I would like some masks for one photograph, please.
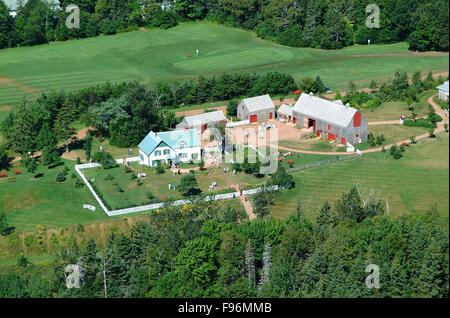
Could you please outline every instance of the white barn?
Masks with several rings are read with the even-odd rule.
[[[286,122],[291,122],[293,118],[293,107],[289,105],[286,104],[282,104],[277,111],[277,117],[279,120],[283,120]]]
[[[269,95],[263,95],[250,98],[243,99],[239,105],[237,111],[237,117],[241,120],[248,120],[253,123],[274,119],[275,115],[275,106],[272,100]]]
[[[175,126],[177,130],[184,129],[196,129],[203,132],[209,127],[212,127],[217,124],[226,124],[227,120],[224,114],[221,110],[217,110],[219,111],[206,112],[198,115],[188,116],[183,119],[182,122]]]

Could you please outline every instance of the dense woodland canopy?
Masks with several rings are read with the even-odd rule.
[[[149,221],[135,225],[127,234],[112,234],[106,244],[100,245],[93,240],[78,242],[75,237],[58,250],[56,260],[48,265],[33,265],[21,254],[16,265],[0,269],[0,297],[448,297],[449,262],[448,219],[438,215],[433,208],[422,216],[386,217],[383,202],[366,199],[354,188],[333,205],[325,202],[315,221],[305,218],[301,204],[287,220],[260,218],[251,222],[238,222],[239,212],[229,206],[225,208],[209,203],[192,204],[181,207],[168,206],[150,215]],[[80,289],[67,289],[64,270],[68,264],[78,264],[81,268],[82,279]],[[380,289],[366,287],[366,266],[374,263],[380,268]]]
[[[92,37],[101,34],[111,34],[133,30],[142,27],[171,28],[181,21],[208,20],[231,26],[255,31],[258,36],[286,45],[298,47],[312,47],[326,49],[336,49],[357,43],[367,43],[368,38],[373,43],[390,43],[407,40],[411,49],[420,51],[435,50],[449,51],[449,4],[447,0],[381,0],[376,2],[380,9],[380,28],[367,29],[365,22],[368,15],[364,10],[371,0],[173,0],[59,0],[59,6],[50,5],[42,0],[29,0],[18,8],[17,17],[12,18],[6,5],[0,0],[0,48],[39,44],[76,38]],[[80,29],[68,29],[65,25],[67,14],[63,8],[72,3],[78,5],[81,11],[81,20]]]

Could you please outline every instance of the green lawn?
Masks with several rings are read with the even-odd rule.
[[[368,129],[369,133],[371,132],[375,137],[379,135],[384,134],[386,140],[384,144],[387,145],[396,142],[402,141],[407,139],[411,136],[417,136],[426,133],[428,129],[420,127],[406,127],[408,126],[398,125],[369,125]],[[342,147],[340,147],[335,143],[331,143],[323,137],[319,139],[315,138],[303,138],[296,140],[282,140],[278,141],[279,146],[287,147],[292,149],[312,151],[331,152],[343,151]],[[371,148],[367,143],[363,143],[355,146],[361,150],[365,150]]]
[[[344,90],[351,79],[360,87],[366,87],[372,79],[380,81],[392,76],[395,69],[403,69],[410,73],[419,70],[423,73],[430,71],[441,72],[448,71],[448,56],[429,56],[399,55],[389,56],[389,53],[408,53],[406,42],[388,45],[354,46],[334,51],[329,51],[307,48],[295,48],[283,46],[259,39],[253,33],[206,22],[183,23],[176,27],[166,30],[137,31],[108,36],[60,42],[37,46],[6,49],[0,51],[0,105],[17,105],[25,95],[32,98],[39,91],[47,93],[64,89],[77,89],[110,81],[114,82],[136,80],[149,84],[159,80],[177,81],[195,78],[200,75],[210,76],[230,71],[257,72],[264,72],[276,70],[292,74],[297,81],[306,76],[315,76],[320,75],[325,84],[333,90]],[[193,53],[197,49],[201,52],[199,56],[186,57],[188,53]],[[9,86],[1,78],[9,80]],[[11,79],[15,84],[11,85]]]
[[[375,125],[369,126],[368,131],[376,137],[382,134],[384,135],[385,139],[384,145],[388,145],[405,140],[407,140],[412,136],[418,136],[424,134],[428,132],[428,128],[418,127],[410,127],[398,124],[399,125]],[[360,150],[366,150],[372,148],[377,148],[383,145],[378,145],[372,147],[366,142],[355,146]]]
[[[17,231],[21,231],[33,229],[39,224],[47,227],[104,221],[110,219],[100,208],[86,186],[80,189],[75,189],[73,179],[71,179],[71,175],[74,170],[74,162],[70,161],[65,161],[70,170],[69,174],[66,181],[58,184],[55,179],[60,167],[51,169],[44,167],[39,167],[37,173],[41,173],[44,175],[36,180],[33,175],[23,171],[23,174],[16,176],[16,182],[8,182],[8,178],[0,178],[0,211],[5,212],[11,224],[15,226]],[[90,204],[98,207],[95,212],[83,209],[83,204]],[[12,168],[8,173],[8,177],[15,176],[12,172],[16,170]],[[17,167],[16,169],[24,169]]]
[[[180,186],[181,178],[187,174],[175,175],[168,170],[163,174],[157,174],[155,170],[138,164],[132,164],[131,166],[135,174],[142,172],[146,174],[146,178],[140,179],[143,183],[138,186],[137,179],[131,180],[132,173],[126,173],[123,166],[105,170],[99,168],[85,169],[84,173],[87,179],[95,178],[94,183],[106,202],[110,205],[112,209],[118,209],[126,207],[142,205],[151,203],[147,197],[147,193],[151,193],[153,197],[161,199],[166,196],[172,199],[182,199],[183,195],[177,190],[169,189],[168,184]],[[264,182],[269,177],[259,178],[241,172],[235,175],[231,173],[223,174],[223,164],[220,169],[213,167],[203,171],[196,171],[195,175],[198,182],[199,186],[203,193],[209,193],[209,186],[214,181],[218,184],[214,191],[219,191],[227,189],[232,185],[256,185]],[[114,180],[104,180],[109,175],[113,176]],[[118,187],[122,188],[123,192],[117,191]]]
[[[357,183],[367,188],[372,188],[379,193],[383,200],[388,199],[391,215],[399,215],[403,213],[423,214],[435,204],[442,215],[449,215],[449,135],[441,133],[434,139],[423,138],[415,145],[408,147],[402,159],[396,161],[386,153],[377,153],[365,155],[361,158],[344,161],[293,173],[296,185],[294,189],[283,191],[276,203],[272,208],[272,213],[275,217],[284,218],[294,211],[298,200],[302,201],[308,216],[313,217],[317,216],[321,206],[327,199],[332,206],[342,193],[348,192],[353,185]]]
[[[407,118],[411,118],[411,112],[409,109],[410,106],[404,101],[393,101],[389,102],[383,103],[380,106],[373,110],[362,109],[361,112],[366,120],[370,122],[371,121],[394,120],[398,120],[402,114]],[[419,95],[419,100],[411,105],[414,107],[414,111],[417,115],[417,117],[421,117],[426,116],[428,109],[429,103],[428,105],[427,99],[431,96],[437,93],[436,91],[429,91],[423,93]]]

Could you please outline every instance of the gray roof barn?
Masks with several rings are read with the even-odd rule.
[[[271,99],[269,95],[263,95],[250,98],[243,99],[239,105],[237,111],[237,117],[242,120],[250,120],[250,123],[254,123],[273,119],[275,116],[275,106]]]
[[[182,122],[177,125],[176,128],[177,129],[194,128],[200,126],[215,124],[221,122],[226,122],[226,118],[224,114],[221,110],[217,110],[219,111],[206,112],[198,115],[188,116],[183,119]]]
[[[302,93],[300,97],[297,101],[294,107],[294,111],[304,115],[304,116],[311,117],[323,120],[328,122],[334,124],[345,127],[349,125],[357,111],[355,108],[348,106],[342,105],[341,103],[334,101],[329,101],[325,99],[319,98],[308,94]]]
[[[275,106],[269,95],[268,94],[266,95],[258,96],[250,98],[243,99],[242,103],[244,103],[250,113],[255,112],[261,111],[262,110],[266,110],[273,109]]]
[[[278,114],[280,115],[291,116],[292,118],[293,114],[293,107],[289,105],[285,104],[282,104],[277,111]]]

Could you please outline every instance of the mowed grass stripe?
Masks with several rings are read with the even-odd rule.
[[[351,79],[359,84],[368,83],[372,79],[381,79],[390,76],[398,67],[411,73],[417,70],[424,72],[431,70],[442,72],[448,70],[448,56],[378,56],[354,57],[359,54],[408,53],[406,43],[386,45],[356,46],[334,51],[326,51],[307,48],[293,48],[279,45],[259,39],[252,33],[206,22],[183,23],[176,27],[168,30],[158,30],[138,31],[108,36],[63,42],[40,46],[9,49],[0,51],[0,75],[42,90],[45,94],[47,90],[71,89],[91,86],[97,83],[139,80],[146,84],[152,84],[159,80],[166,80],[171,82],[189,79],[200,75],[211,76],[230,71],[256,72],[263,73],[276,69],[281,72],[291,73],[297,81],[306,76],[315,76],[320,75],[325,84],[333,90],[343,90]],[[194,54],[197,48],[200,52],[200,56],[186,57],[188,53]],[[0,104],[5,104],[0,94]]]
[[[317,216],[320,208],[324,201],[328,200],[332,205],[344,192],[348,192],[353,185],[358,183],[367,188],[372,188],[381,194],[381,198],[388,199],[391,215],[399,215],[403,213],[424,213],[436,203],[440,214],[448,215],[449,207],[448,196],[449,192],[448,147],[448,134],[440,134],[435,140],[423,139],[415,145],[407,148],[404,158],[396,161],[386,153],[378,153],[366,155],[359,159],[354,159],[293,173],[297,188],[282,193],[272,210],[275,217],[285,217],[294,211],[296,203],[300,198],[303,202],[308,214],[313,217]]]

